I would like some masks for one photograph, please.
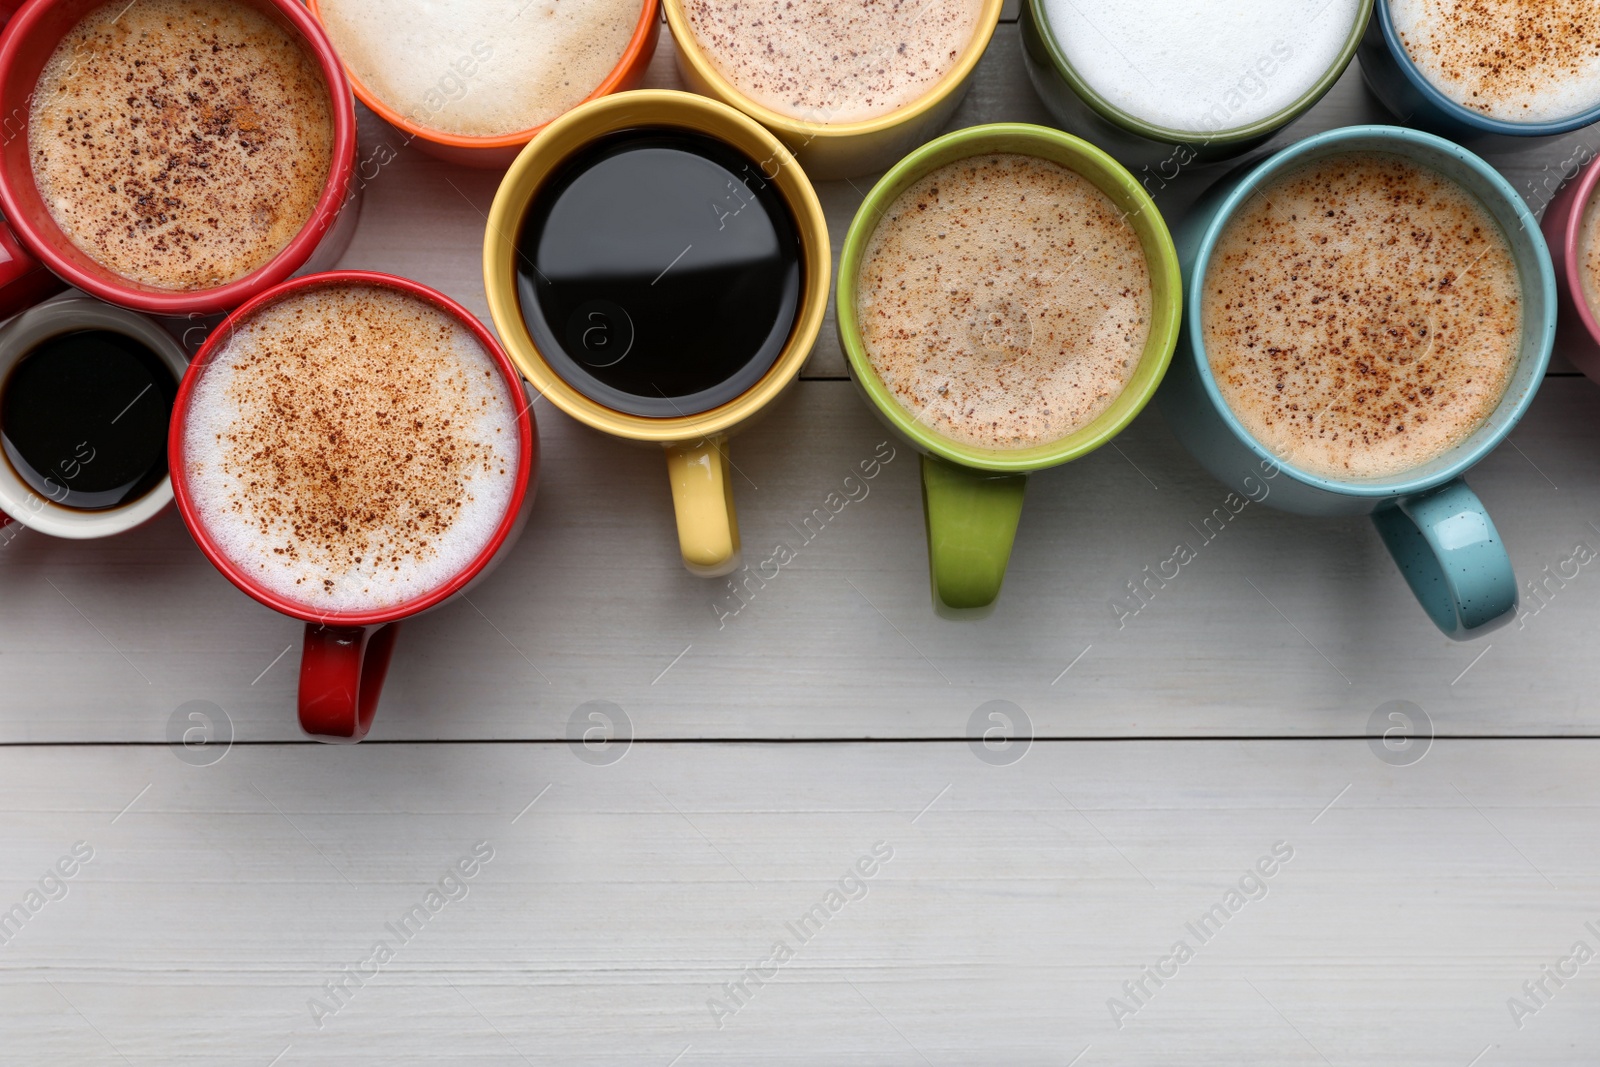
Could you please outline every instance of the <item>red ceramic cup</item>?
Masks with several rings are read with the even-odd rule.
[[[1600,383],[1600,321],[1584,296],[1581,259],[1584,217],[1600,183],[1600,167],[1591,156],[1576,178],[1565,183],[1550,202],[1540,224],[1554,261],[1558,300],[1557,351],[1563,354],[1588,377]]]
[[[507,553],[526,522],[535,494],[538,458],[537,436],[530,406],[524,405],[518,417],[520,473],[507,512],[491,541],[467,568],[430,592],[393,607],[371,612],[317,612],[258,585],[217,547],[193,503],[188,486],[184,451],[185,427],[193,387],[236,326],[267,305],[288,294],[318,287],[388,287],[433,303],[469,329],[497,365],[514,398],[526,396],[520,376],[493,335],[467,310],[437,291],[405,278],[365,271],[338,271],[302,276],[260,294],[236,310],[208,339],[196,355],[175,400],[169,439],[169,465],[174,496],[183,519],[203,553],[238,588],[266,606],[306,623],[299,687],[299,717],[302,730],[320,741],[357,743],[369,732],[400,621],[440,606],[482,579]]]
[[[169,290],[143,285],[106,269],[71,243],[52,219],[34,183],[29,151],[28,122],[32,96],[39,75],[60,41],[82,18],[107,0],[29,0],[19,5],[0,36],[0,97],[10,109],[0,118],[0,209],[23,248],[62,280],[108,302],[152,314],[171,316],[215,314],[236,307],[309,265],[332,265],[350,239],[360,207],[351,185],[356,156],[356,123],[351,89],[342,65],[319,24],[298,0],[241,0],[269,15],[300,39],[317,59],[329,90],[334,129],[333,156],[321,197],[305,226],[276,257],[249,275],[226,284],[202,290]],[[9,279],[0,271],[0,287]],[[0,14],[9,6],[0,0]]]

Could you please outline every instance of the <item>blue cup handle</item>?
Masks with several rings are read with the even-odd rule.
[[[1457,479],[1427,492],[1400,499],[1395,505],[1372,513],[1374,524],[1417,599],[1439,629],[1454,640],[1467,640],[1497,628],[1512,619],[1518,600],[1516,581],[1507,551],[1482,502],[1463,480]]]

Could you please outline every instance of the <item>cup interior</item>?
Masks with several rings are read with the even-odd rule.
[[[1319,101],[1341,76],[1357,52],[1372,12],[1374,0],[1363,0],[1346,38],[1331,65],[1305,93],[1283,109],[1250,123],[1204,133],[1161,126],[1130,114],[1112,102],[1105,93],[1091,85],[1068,59],[1046,11],[1046,0],[1024,0],[1029,6],[1029,13],[1054,67],[1077,95],[1105,120],[1148,139],[1169,144],[1227,145],[1261,138],[1292,122]]]
[[[393,622],[436,606],[466,587],[488,565],[519,524],[536,472],[538,451],[529,404],[518,411],[518,475],[507,509],[494,535],[472,562],[448,581],[413,599],[372,611],[353,612],[318,611],[256,583],[214,540],[194,500],[187,481],[187,418],[196,385],[240,326],[286,297],[322,289],[390,289],[433,305],[469,330],[500,373],[513,399],[524,396],[521,378],[493,335],[470,312],[442,293],[405,278],[368,271],[336,271],[301,276],[267,291],[241,306],[208,336],[184,378],[174,404],[169,437],[169,459],[173,496],[194,540],[215,567],[247,595],[285,615],[328,625],[365,626]]]
[[[1553,347],[1556,316],[1554,273],[1549,251],[1537,221],[1510,184],[1477,156],[1458,145],[1434,135],[1396,127],[1368,126],[1339,129],[1307,139],[1266,160],[1229,192],[1206,227],[1188,282],[1187,330],[1200,379],[1211,402],[1226,418],[1231,430],[1261,458],[1306,483],[1349,495],[1382,497],[1417,493],[1452,479],[1474,464],[1510,432],[1528,407],[1546,372]],[[1396,476],[1373,479],[1332,480],[1300,469],[1264,448],[1233,416],[1211,373],[1202,330],[1203,293],[1211,256],[1228,221],[1259,189],[1288,172],[1318,161],[1357,152],[1377,152],[1403,156],[1431,169],[1471,193],[1490,213],[1511,245],[1522,293],[1523,330],[1517,363],[1501,401],[1483,425],[1439,457]]]
[[[904,123],[929,110],[963,83],[984,54],[1001,16],[1004,0],[980,0],[982,6],[973,36],[948,72],[917,99],[887,114],[854,122],[831,124],[821,117],[812,122],[773,110],[751,99],[725,78],[703,48],[690,25],[681,0],[662,0],[669,25],[678,48],[695,72],[719,98],[733,103],[764,126],[796,138],[846,138],[875,132]]]
[[[825,312],[831,266],[825,219],[813,188],[787,148],[759,124],[725,104],[696,95],[668,90],[629,91],[594,100],[553,121],[520,155],[502,181],[489,216],[484,249],[485,282],[492,316],[513,360],[540,392],[570,415],[609,433],[638,440],[664,442],[688,440],[726,431],[764,406],[796,375],[810,351]],[[666,417],[632,414],[607,407],[569,384],[540,352],[523,319],[516,278],[517,238],[531,205],[565,161],[606,134],[642,128],[678,129],[706,135],[740,151],[778,188],[794,221],[801,259],[801,287],[798,310],[785,347],[768,371],[742,395],[704,412]]]
[[[345,69],[355,95],[363,104],[390,124],[408,135],[439,144],[464,149],[494,149],[513,148],[527,143],[548,124],[544,123],[511,133],[478,136],[452,133],[429,126],[401,113],[370,90],[352,70]],[[644,0],[638,21],[627,45],[615,66],[584,100],[588,101],[617,91],[648,41],[659,17],[658,0]],[[321,0],[305,0],[314,17],[322,21]]]
[[[1600,230],[1600,204],[1596,203],[1595,195],[1600,186],[1600,166],[1592,159],[1579,178],[1564,225],[1561,247],[1551,250],[1553,255],[1561,257],[1561,265],[1573,306],[1581,322],[1596,344],[1600,344],[1600,319],[1595,306],[1591,303],[1586,283],[1585,252],[1592,245],[1600,251],[1600,234],[1591,232],[1590,223]]]
[[[69,297],[41,304],[16,316],[0,332],[0,394],[18,362],[52,337],[84,330],[105,330],[126,336],[154,353],[171,374],[175,388],[183,380],[188,361],[181,345],[165,330],[146,316],[87,297]],[[89,510],[65,506],[40,496],[21,478],[6,458],[0,455],[0,508],[27,526],[60,538],[89,538],[113,535],[141,524],[161,511],[173,497],[170,473],[138,498],[115,507]]]
[[[86,15],[107,4],[108,0],[55,0],[25,6],[6,26],[0,41],[0,98],[18,102],[0,121],[0,201],[9,225],[36,256],[63,279],[107,301],[158,314],[176,315],[227,310],[263,287],[287,277],[310,257],[347,195],[356,146],[355,116],[345,75],[318,24],[293,0],[228,0],[253,7],[285,28],[315,58],[329,91],[334,133],[328,176],[312,216],[293,239],[268,262],[242,278],[204,290],[174,290],[149,285],[113,272],[82,250],[62,231],[46,206],[34,180],[29,141],[30,108],[38,79],[60,42]]]
[[[926,451],[961,465],[992,471],[1025,472],[1058,464],[1082,456],[1110,440],[1140,412],[1160,383],[1175,347],[1181,317],[1182,287],[1176,255],[1168,230],[1152,199],[1118,162],[1086,141],[1058,130],[1023,124],[996,124],[952,132],[919,148],[886,173],[865,199],[849,230],[840,263],[836,307],[840,336],[855,379],[888,422]],[[956,442],[934,431],[902,406],[879,377],[866,352],[857,317],[858,284],[862,258],[879,221],[900,195],[929,173],[958,160],[995,153],[1022,154],[1056,162],[1089,180],[1115,203],[1139,236],[1152,286],[1152,320],[1148,339],[1132,378],[1114,402],[1090,423],[1062,439],[1026,449],[987,449]]]
[[[1492,117],[1464,106],[1445,94],[1427,79],[1406,48],[1394,24],[1389,0],[1377,0],[1376,16],[1389,53],[1406,78],[1428,103],[1459,125],[1485,133],[1517,137],[1552,136],[1584,128],[1600,120],[1600,105],[1574,116],[1537,123],[1516,123]]]

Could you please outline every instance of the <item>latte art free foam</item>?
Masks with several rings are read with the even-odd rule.
[[[1490,118],[1516,123],[1541,123],[1570,118],[1600,105],[1600,7],[1591,0],[1391,0],[1390,9],[1396,34],[1425,79],[1452,101]]]
[[[251,315],[202,369],[189,398],[183,440],[186,485],[201,523],[222,552],[254,582],[313,611],[367,611],[394,607],[429,593],[467,569],[500,528],[518,484],[518,407],[497,365],[471,332],[437,307],[409,294],[372,285],[299,291]]]
[[[325,187],[333,150],[333,124],[328,89],[315,59],[296,37],[248,4],[223,0],[115,0],[91,12],[64,36],[40,76],[30,105],[29,144],[34,180],[49,214],[75,246],[110,271],[152,287],[185,291],[216,287],[243,277],[268,263],[306,226]]]
[[[1197,133],[1217,133],[1249,125],[1285,110],[1307,94],[1332,67],[1354,31],[1361,0],[1118,0],[1043,0],[1047,21],[1070,66],[1108,103],[1135,118],[1166,129]]]
[[[992,154],[953,162],[923,177],[893,201],[868,242],[860,268],[856,309],[862,340],[872,367],[903,409],[944,437],[979,448],[1020,449],[1054,442],[1091,423],[1125,390],[1142,356],[1150,333],[1153,300],[1150,276],[1139,237],[1112,200],[1088,179],[1053,161],[1017,154]]]
[[[788,117],[811,123],[840,124],[863,121],[885,115],[926,95],[953,68],[976,34],[984,0],[757,0],[684,0],[684,12],[697,42],[721,75],[751,100]]]
[[[319,11],[326,30],[345,63],[365,88],[391,109],[422,127],[458,135],[484,137],[522,132],[552,120],[586,99],[619,64],[641,16],[641,0],[320,0]]]
[[[1581,220],[1577,262],[1579,276],[1576,288],[1581,289],[1581,296],[1593,316],[1600,322],[1600,197],[1592,196],[1584,207]]]
[[[1206,268],[1202,327],[1210,370],[1226,404],[1248,432],[1279,459],[1310,473],[1338,480],[1390,478],[1433,462],[1477,431],[1501,403],[1519,359],[1524,310],[1516,264],[1508,238],[1478,199],[1445,176],[1402,157],[1385,153],[1349,153],[1306,164],[1269,182],[1227,222]]]

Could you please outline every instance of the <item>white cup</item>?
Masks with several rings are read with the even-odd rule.
[[[181,381],[188,364],[184,347],[155,321],[147,316],[85,296],[70,296],[38,305],[16,316],[0,328],[0,383],[4,383],[17,363],[51,337],[80,330],[105,330],[128,336],[156,354],[172,373],[175,385]],[[138,499],[112,508],[88,510],[64,506],[40,495],[21,479],[9,462],[0,457],[0,526],[8,518],[27,528],[58,537],[77,539],[97,538],[122,533],[154,517],[172,501],[173,493],[169,476]]]

